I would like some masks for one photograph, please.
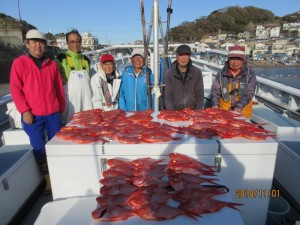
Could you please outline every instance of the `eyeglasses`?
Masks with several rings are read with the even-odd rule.
[[[79,40],[72,40],[67,43],[71,44],[81,44],[81,41]]]

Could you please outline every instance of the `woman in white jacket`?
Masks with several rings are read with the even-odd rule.
[[[101,56],[100,62],[95,65],[93,69],[91,69],[90,73],[91,77],[92,99],[93,108],[95,109],[99,108],[107,111],[115,109],[118,109],[119,92],[121,81],[119,73],[116,71],[114,57],[109,54],[105,54]]]

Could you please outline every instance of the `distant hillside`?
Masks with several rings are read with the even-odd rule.
[[[2,13],[0,13],[0,29],[3,29],[7,30],[12,29],[20,29],[20,21],[10,16],[6,15]],[[24,33],[31,29],[36,29],[36,27],[26,22],[27,21],[22,20],[23,32]]]
[[[0,83],[9,83],[9,75],[12,62],[15,58],[22,54],[22,49],[20,48],[2,45],[4,44],[0,42],[0,68],[1,74],[0,79]],[[7,31],[15,29],[20,29],[21,26],[20,21],[12,17],[6,15],[2,13],[0,13],[0,29]],[[27,23],[26,21],[22,21],[23,36],[25,35],[28,30],[36,28],[36,27],[32,25]]]
[[[266,25],[264,24],[280,25],[280,27],[283,23],[300,22],[300,12],[298,12],[282,17],[275,16],[271,11],[250,6],[242,8],[237,6],[233,7],[229,7],[213,11],[210,15],[206,17],[202,17],[192,22],[184,22],[180,25],[171,29],[170,32],[170,37],[173,42],[185,42],[189,43],[194,42],[199,40],[206,35],[216,35],[221,29],[221,32],[226,33],[237,34],[241,32],[248,31],[254,33],[256,25]]]

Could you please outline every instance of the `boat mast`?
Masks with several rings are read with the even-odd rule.
[[[154,27],[153,36],[153,40],[154,46],[153,50],[154,62],[154,88],[158,87],[159,66],[159,54],[158,31],[158,17],[159,19],[158,10],[158,0],[153,0],[153,8],[154,12],[153,21],[153,29]],[[154,99],[154,111],[157,112],[158,112],[159,108],[158,107],[159,104],[158,97],[155,96]]]

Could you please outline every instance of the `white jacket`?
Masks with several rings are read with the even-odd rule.
[[[116,70],[116,79],[113,80],[113,85],[107,82],[106,76],[100,65],[100,63],[97,63],[93,68],[93,70],[97,73],[91,74],[91,76],[92,100],[93,107],[94,109],[99,108],[105,110],[103,111],[108,111],[114,109],[118,109],[118,104],[117,102],[115,103],[116,98],[119,92],[121,81],[121,79],[118,79],[120,76],[118,72]],[[110,106],[106,106],[104,95],[101,84],[102,79],[107,83],[112,100],[113,104]]]

